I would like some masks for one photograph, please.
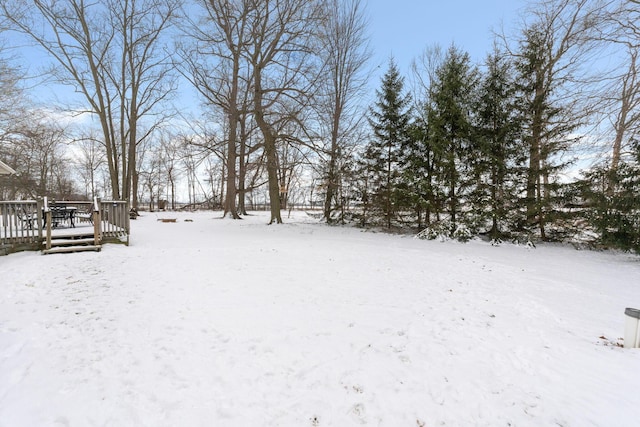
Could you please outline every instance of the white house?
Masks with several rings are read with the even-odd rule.
[[[1,161],[0,162],[0,175],[9,175],[17,173],[10,167]]]

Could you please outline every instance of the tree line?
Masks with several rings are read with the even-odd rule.
[[[366,6],[361,0],[99,0],[1,0],[1,30],[16,33],[44,54],[42,75],[51,83],[72,87],[75,97],[57,107],[86,119],[60,124],[50,111],[35,119],[23,120],[34,111],[20,84],[27,77],[5,56],[0,89],[0,157],[21,173],[2,182],[2,197],[31,197],[49,192],[68,198],[75,190],[62,151],[74,153],[76,173],[84,178],[87,196],[99,193],[137,205],[141,197],[153,203],[167,197],[175,207],[177,186],[186,187],[190,203],[222,208],[231,218],[241,218],[260,197],[270,207],[272,223],[282,223],[281,211],[299,200],[321,208],[324,219],[330,223],[353,221],[361,225],[422,230],[421,236],[466,239],[482,233],[492,239],[566,239],[589,229],[597,233],[598,242],[638,249],[638,149],[639,92],[637,55],[640,44],[640,3],[635,0],[538,0],[528,4],[515,31],[494,34],[494,47],[482,64],[474,64],[461,46],[427,46],[404,77],[392,59],[370,106],[367,96],[373,46],[369,45]],[[197,94],[185,104],[197,104],[196,112],[184,110],[184,81]],[[582,175],[566,176],[580,166]]]

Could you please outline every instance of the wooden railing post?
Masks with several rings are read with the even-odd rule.
[[[100,200],[96,197],[94,197],[93,207],[92,212],[92,217],[94,228],[94,240],[96,245],[101,244],[101,221],[100,204],[101,206]]]
[[[44,218],[43,214],[44,210],[44,202],[43,198],[38,198],[36,201],[36,222],[38,231],[37,231],[40,242],[42,242],[43,236],[43,222]]]
[[[45,196],[43,200],[43,204],[44,220],[46,224],[46,238],[45,249],[50,251],[51,247],[51,241],[52,221],[51,212],[48,203],[48,198]]]
[[[0,245],[3,245],[10,241],[10,235],[6,230],[8,219],[8,205],[5,203],[0,203],[0,226],[2,230],[0,233]]]
[[[129,245],[130,231],[130,217],[131,219],[129,203],[128,200],[125,205],[124,214],[125,221],[126,227],[125,225],[126,236],[127,240],[126,241],[126,245],[128,246]]]

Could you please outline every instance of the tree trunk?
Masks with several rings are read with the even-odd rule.
[[[264,149],[267,162],[266,165],[268,176],[268,191],[271,216],[269,224],[273,224],[275,222],[279,224],[283,222],[281,217],[280,190],[278,175],[278,167],[276,143],[276,135],[272,128],[266,121],[264,117],[263,97],[262,88],[262,78],[260,66],[256,66],[253,73],[254,93],[254,116],[256,123],[261,131],[263,138]]]
[[[239,196],[238,201],[238,211],[240,215],[247,215],[245,200],[246,192],[246,175],[247,171],[246,164],[248,153],[247,155],[246,138],[246,114],[241,119],[239,124],[240,130],[239,158],[238,179],[238,192]]]
[[[236,167],[236,147],[238,115],[236,107],[231,107],[229,113],[229,127],[226,162],[227,169],[226,186],[226,195],[224,203],[224,217],[228,215],[233,219],[240,219],[237,209],[236,203],[237,191],[236,182],[237,178]]]
[[[529,163],[526,194],[527,224],[532,225],[541,220],[540,205],[540,201],[539,197],[540,193],[539,188],[541,170],[541,147],[542,131],[544,126],[543,121],[542,112],[544,97],[544,84],[541,76],[542,72],[538,70],[536,72],[538,76],[536,80],[535,97],[533,103],[533,110],[531,126],[531,132],[529,152]]]
[[[328,224],[331,222],[331,214],[333,206],[333,202],[336,195],[338,184],[338,179],[337,166],[339,151],[338,136],[342,111],[342,104],[340,96],[336,96],[336,102],[333,120],[332,119],[331,142],[330,157],[327,174],[326,193],[324,207],[324,217]]]
[[[638,117],[630,120],[629,116],[632,112],[633,106],[637,107],[638,103],[637,99],[640,86],[637,81],[637,71],[636,67],[638,51],[630,51],[630,61],[629,70],[622,80],[622,87],[620,97],[620,109],[617,115],[614,125],[615,133],[615,137],[612,149],[612,153],[610,169],[609,180],[606,191],[608,195],[613,195],[616,185],[614,176],[619,166],[624,138],[630,125],[637,121]]]
[[[267,132],[263,134],[264,138],[265,151],[267,162],[268,181],[270,210],[271,213],[270,224],[275,222],[279,224],[283,223],[281,215],[280,190],[278,176],[278,168],[276,144],[276,139],[267,129]]]
[[[456,168],[454,143],[452,140],[450,149],[449,168],[450,168],[449,189],[450,214],[451,226],[450,232],[452,237],[457,227],[457,206],[456,183],[457,185]]]
[[[132,182],[132,186],[133,190],[132,197],[131,207],[136,210],[138,209],[138,194],[137,190],[139,185],[139,173],[136,169],[133,173]]]
[[[335,167],[336,164],[334,152],[334,142],[332,142],[332,149],[331,158],[329,162],[327,174],[326,191],[324,204],[323,215],[328,224],[332,222],[331,215],[333,205],[333,201],[335,196],[335,191],[337,186],[336,179]]]

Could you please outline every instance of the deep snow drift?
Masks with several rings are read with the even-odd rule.
[[[466,243],[425,241],[349,228],[323,226],[301,212],[281,226],[266,226],[268,217],[260,213],[240,221],[220,220],[218,212],[146,214],[132,223],[131,246],[105,245],[102,252],[44,256],[31,251],[0,258],[0,427],[43,426],[393,426],[542,426],[637,426],[640,418],[640,349],[621,349],[625,307],[640,307],[640,259],[630,255],[577,251],[567,247],[540,246],[536,249],[510,245],[495,247],[480,241]],[[176,217],[177,223],[158,222],[157,217]]]

